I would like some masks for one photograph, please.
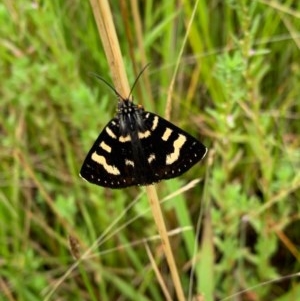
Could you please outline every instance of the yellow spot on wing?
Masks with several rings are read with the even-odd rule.
[[[169,128],[166,128],[166,129],[162,137],[162,140],[167,141],[170,136],[172,132],[173,131]]]
[[[125,162],[126,165],[130,165],[134,167],[134,162],[130,160],[126,159]]]
[[[113,132],[109,127],[106,127],[106,131],[108,135],[112,138],[116,139],[117,138],[115,134]]]
[[[111,152],[111,147],[108,145],[103,141],[100,143],[100,147],[109,153]]]
[[[154,159],[155,161],[156,156],[153,154],[151,154],[148,158],[148,163],[150,164]]]
[[[124,142],[131,141],[131,139],[130,135],[126,135],[128,136],[121,136],[119,137],[119,141],[123,143]]]
[[[141,139],[149,137],[151,134],[149,130],[148,130],[144,132],[138,132],[138,136],[140,140]]]
[[[174,141],[173,145],[174,149],[174,152],[169,154],[166,159],[166,164],[170,165],[171,164],[175,162],[179,157],[181,147],[183,146],[186,140],[186,137],[180,134],[179,133],[179,137]]]
[[[103,166],[103,167],[109,174],[116,175],[120,175],[120,172],[118,168],[112,165],[109,165],[106,161],[105,157],[103,156],[98,155],[96,152],[94,152],[91,157],[93,161],[94,161]]]
[[[153,132],[155,130],[158,124],[159,119],[158,116],[155,116],[153,122],[151,129]]]

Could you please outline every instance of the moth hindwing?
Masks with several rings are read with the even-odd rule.
[[[159,180],[174,178],[184,173],[204,157],[207,151],[206,147],[196,139],[178,127],[161,117],[153,113],[145,111],[142,107],[135,105],[130,99],[124,99],[117,93],[119,97],[118,110],[116,115],[105,127],[97,139],[87,155],[81,168],[80,175],[89,182],[105,187],[114,188],[123,188],[134,185],[148,185],[161,181]]]

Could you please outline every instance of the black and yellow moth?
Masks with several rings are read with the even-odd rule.
[[[104,128],[88,153],[85,159],[80,172],[81,177],[94,184],[111,188],[123,188],[134,185],[149,185],[165,179],[176,178],[188,170],[205,156],[207,149],[202,143],[189,134],[165,119],[153,113],[145,111],[143,107],[139,105],[135,105],[129,97],[123,98],[113,87],[100,77],[97,77],[112,88],[118,97],[118,109],[116,115]]]

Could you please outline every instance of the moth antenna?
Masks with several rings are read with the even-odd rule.
[[[90,72],[89,75],[94,76],[98,79],[102,81],[103,82],[114,91],[116,95],[122,99],[124,99],[113,86],[103,78],[97,74],[92,72]]]
[[[128,96],[128,100],[129,98],[130,97],[135,86],[140,77],[148,66],[151,64],[149,62],[148,65],[147,63],[139,73],[132,86],[130,90],[130,92]]]
[[[124,99],[114,87],[108,82],[103,78],[97,74],[92,72],[89,73],[89,74],[95,77],[103,82],[114,91],[116,95],[122,99]],[[145,65],[138,75],[133,84],[130,90],[130,92],[127,98],[128,99],[129,99],[136,84],[142,74],[145,70],[150,64],[151,63],[149,63]]]

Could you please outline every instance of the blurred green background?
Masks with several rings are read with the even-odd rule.
[[[146,240],[172,295],[172,285],[155,227],[143,188],[111,190],[92,185],[82,180],[78,174],[86,154],[99,133],[115,113],[117,100],[113,92],[90,76],[93,71],[112,83],[89,1],[51,0],[39,1],[3,0],[0,4],[0,97],[0,131],[1,139],[0,158],[0,300],[165,300],[142,241]],[[200,0],[180,63],[173,93],[171,121],[201,140],[210,149],[206,159],[179,178],[157,184],[159,197],[163,199],[195,179],[202,179],[196,186],[171,198],[162,205],[169,229],[185,228],[181,233],[172,236],[171,240],[186,296],[208,300],[270,300],[277,301],[300,300],[299,270],[300,266],[300,152],[300,50],[300,1]],[[151,64],[133,92],[136,103],[141,103],[149,110],[164,116],[168,89],[196,1],[110,1],[129,79],[131,84],[146,62]],[[71,271],[69,269],[74,262],[67,239],[71,236],[78,244],[82,254],[100,237],[98,246],[88,258]],[[67,272],[71,272],[50,295],[55,283]],[[136,199],[129,211],[125,209]],[[201,227],[196,231],[198,220]]]

